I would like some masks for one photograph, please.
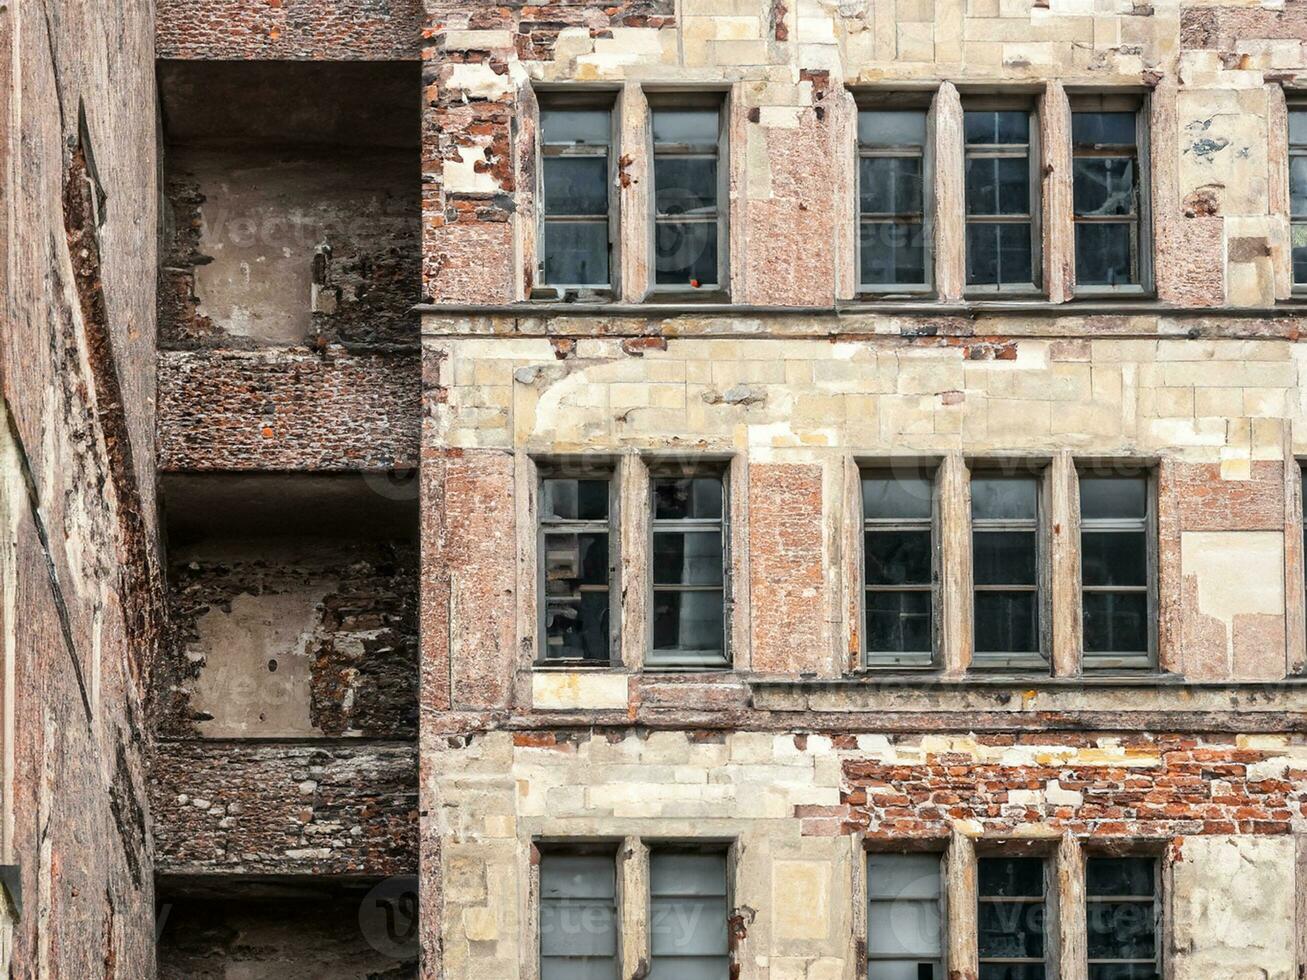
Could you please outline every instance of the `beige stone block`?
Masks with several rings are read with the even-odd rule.
[[[1161,387],[1150,392],[1153,401],[1152,414],[1161,417],[1194,417],[1194,389],[1189,387]]]
[[[1243,389],[1237,388],[1195,388],[1194,413],[1196,417],[1225,417],[1242,415],[1244,411]]]
[[[747,41],[711,41],[710,45],[712,64],[723,67],[739,65],[741,66],[766,64],[769,59],[766,42],[759,40],[749,40]]]
[[[899,61],[922,62],[933,62],[935,56],[933,23],[928,22],[903,22],[897,26],[897,56]]]
[[[569,672],[537,671],[532,676],[532,703],[537,710],[626,709],[628,701],[628,675],[605,672]]]
[[[778,860],[773,863],[772,876],[772,932],[778,939],[817,940],[826,938],[831,930],[830,898],[833,887],[831,866],[826,862],[791,860]]]
[[[464,910],[463,916],[465,937],[469,940],[476,942],[494,941],[499,938],[498,925],[494,909],[490,907],[472,907]]]

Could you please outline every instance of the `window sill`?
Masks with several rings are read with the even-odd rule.
[[[688,304],[730,304],[731,300],[727,290],[715,288],[703,289],[677,289],[655,288],[646,293],[642,300],[643,304],[652,305],[667,304],[671,305]]]
[[[583,306],[592,305],[607,305],[615,302],[615,292],[612,288],[589,287],[559,287],[541,286],[532,289],[528,302],[532,304],[562,304]]]

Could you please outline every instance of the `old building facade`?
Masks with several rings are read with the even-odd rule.
[[[26,0],[0,8],[0,41],[14,79],[5,105],[4,430],[0,434],[5,709],[0,864],[18,867],[3,949],[21,976],[426,977],[448,980],[1293,980],[1307,967],[1307,621],[1303,504],[1307,427],[1300,335],[1307,313],[1307,14],[1303,0],[639,0],[478,3],[440,0],[160,0],[53,14]]]

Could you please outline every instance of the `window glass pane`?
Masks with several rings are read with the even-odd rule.
[[[609,492],[609,481],[602,479],[564,479],[550,478],[542,481],[540,506],[542,517],[548,519],[579,520],[606,520],[608,516]]]
[[[548,157],[543,162],[545,215],[583,215],[606,216],[609,209],[607,177],[608,167],[607,157]]]
[[[1119,216],[1133,213],[1136,206],[1135,193],[1136,187],[1134,162],[1133,158],[1113,157],[1077,157],[1073,163],[1074,209],[1076,215],[1107,216]]]
[[[542,108],[541,113],[541,129],[546,142],[556,144],[608,144],[611,138],[611,115],[608,109],[564,109]]]
[[[968,215],[1021,215],[1030,213],[1030,177],[1027,157],[973,158],[966,159],[966,202]]]
[[[1037,513],[1038,481],[1032,477],[1016,477],[977,475],[971,478],[971,511],[973,520],[998,519],[1036,519]]]
[[[724,854],[704,854],[656,851],[651,858],[650,875],[650,888],[654,895],[705,896],[726,896],[726,867]]]
[[[978,531],[973,536],[973,572],[975,585],[1035,585],[1037,581],[1037,556],[1036,533],[1032,531]]]
[[[861,212],[865,213],[888,214],[921,214],[923,210],[923,161],[921,157],[871,157],[861,159],[859,184]]]
[[[1044,861],[1038,858],[981,858],[978,862],[978,893],[984,897],[1008,897],[1039,896],[1044,894]]]
[[[1086,531],[1081,534],[1082,562],[1082,577],[1084,586],[1145,586],[1147,582],[1147,540],[1145,532]]]
[[[662,285],[716,285],[718,276],[718,228],[715,222],[678,223],[674,222],[658,222],[655,233],[656,283]]]
[[[702,109],[655,109],[651,115],[654,143],[683,144],[717,143],[718,138],[718,110],[714,108]]]
[[[868,893],[871,898],[906,898],[915,899],[938,898],[941,893],[940,857],[936,854],[924,853],[920,854],[871,854],[868,858]]]
[[[729,969],[729,956],[694,959],[679,957],[662,956],[654,958],[647,980],[727,980]]]
[[[1149,626],[1147,594],[1139,592],[1127,593],[1094,593],[1084,593],[1082,610],[1085,653],[1148,653]]]
[[[925,960],[914,958],[910,960],[873,960],[868,963],[868,980],[941,980],[943,973],[939,960]]]
[[[541,856],[540,871],[541,902],[540,916],[541,977],[551,980],[618,980],[615,881],[613,856],[546,853]]]
[[[1072,118],[1072,136],[1074,144],[1091,146],[1100,145],[1133,145],[1136,141],[1136,114],[1132,112],[1074,112]]]
[[[869,653],[930,653],[933,649],[932,610],[932,594],[928,591],[914,592],[869,592],[866,597],[866,620],[867,649]]]
[[[1292,111],[1289,116],[1290,139],[1293,144],[1307,144],[1307,111]]]
[[[721,477],[702,476],[682,478],[656,478],[652,484],[654,515],[655,520],[707,519],[713,520],[722,518],[723,487]]]
[[[872,147],[924,146],[926,141],[926,129],[927,113],[922,110],[861,110],[858,115],[858,137],[860,145]]]
[[[562,222],[546,220],[543,231],[544,265],[544,281],[551,284],[604,285],[609,282],[608,249],[608,224],[606,220],[591,222]]]
[[[1044,964],[1007,964],[981,963],[979,972],[978,980],[1045,980],[1046,974]]]
[[[1116,476],[1104,477],[1082,476],[1079,482],[1081,516],[1083,520],[1145,518],[1147,513],[1147,478],[1140,476]]]
[[[656,650],[678,650],[720,653],[724,647],[723,612],[723,595],[721,591],[697,591],[687,592],[657,591],[654,595],[654,646]]]
[[[608,640],[609,632],[609,595],[606,591],[581,593],[579,597],[567,599],[546,599],[546,658],[571,659],[604,662],[609,660]]]
[[[1307,155],[1295,155],[1290,158],[1291,194],[1291,214],[1301,216],[1307,215]]]
[[[713,213],[717,205],[717,159],[700,157],[660,157],[655,161],[656,175],[655,204],[657,212],[662,215],[671,215]]]
[[[606,532],[591,534],[546,534],[544,547],[546,656],[600,660],[608,660],[609,606],[608,577],[608,536]]]
[[[1153,964],[1091,964],[1089,967],[1088,980],[1160,980],[1161,974]]]
[[[1044,929],[1046,910],[1044,901],[1040,899],[1028,902],[980,903],[978,920],[978,941],[981,957],[1041,958],[1044,954]]]
[[[866,285],[925,284],[925,252],[924,226],[919,222],[875,222],[865,221],[860,223],[860,264],[861,282]]]
[[[656,531],[653,540],[653,580],[656,585],[722,585],[723,560],[721,532],[715,530],[702,532]]]
[[[1029,138],[1029,112],[1015,110],[992,111],[967,110],[964,115],[964,129],[966,143],[971,145],[1014,144],[1027,143]]]
[[[933,491],[931,477],[905,475],[901,476],[883,477],[865,477],[862,481],[862,497],[864,517],[868,519],[930,519],[933,513],[932,502]]]
[[[653,895],[651,899],[651,949],[655,958],[666,956],[720,956],[724,965],[727,951],[726,912],[726,898],[699,896],[690,898]]]
[[[1291,231],[1291,239],[1293,270],[1294,283],[1307,283],[1307,224],[1293,224]]]
[[[975,597],[974,643],[976,653],[1035,653],[1039,652],[1038,637],[1037,595],[1032,592],[1014,593],[992,592],[978,592]]]
[[[904,954],[929,958],[938,954],[941,938],[939,907],[936,901],[914,901],[905,899],[894,901],[872,901],[868,920],[869,948],[871,952],[887,954]]]
[[[1087,907],[1088,952],[1091,958],[1125,959],[1156,959],[1154,927],[1155,910],[1152,901],[1146,903],[1136,902],[1090,902]]]
[[[897,531],[868,531],[865,535],[865,550],[864,557],[867,585],[929,584],[932,576],[932,547],[930,529]]]
[[[671,980],[726,980],[729,967],[727,929],[726,878],[726,858],[724,853],[704,854],[655,851],[650,857],[650,944],[655,966],[650,976],[664,976]]]
[[[1135,282],[1134,265],[1131,256],[1132,225],[1125,223],[1077,223],[1075,227],[1076,268],[1077,283],[1081,285],[1123,285]]]
[[[1086,890],[1088,895],[1105,897],[1122,896],[1154,896],[1156,860],[1151,857],[1123,857],[1119,858],[1091,858],[1086,863]]]
[[[1032,261],[1031,225],[1027,222],[1001,223],[997,224],[969,222],[967,226],[967,281],[969,285],[1029,284],[1033,282]]]
[[[545,535],[546,566],[546,592],[550,597],[575,594],[579,585],[608,585],[608,535],[606,531],[597,533],[565,534],[550,533]]]

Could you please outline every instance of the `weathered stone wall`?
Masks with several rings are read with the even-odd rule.
[[[417,354],[353,355],[334,345],[321,352],[290,348],[265,348],[255,351],[165,351],[158,356],[158,458],[160,469],[182,471],[296,470],[337,471],[413,468],[417,463],[420,418],[420,366]]]
[[[70,5],[6,5],[0,15],[0,225],[0,619],[0,647],[4,656],[3,776],[0,861],[19,868],[24,912],[0,940],[0,969],[9,976],[147,977],[153,974],[153,858],[144,769],[151,736],[145,701],[164,624],[156,523],[153,451],[155,224],[155,121],[153,117],[152,21],[149,5],[108,1]],[[113,38],[112,44],[88,45],[87,38]]]
[[[315,744],[265,744],[236,741],[162,741],[151,771],[150,800],[156,823],[155,840],[159,873],[178,875],[358,875],[381,876],[415,873],[417,857],[417,751],[412,744],[373,741],[363,745],[328,740]]]

